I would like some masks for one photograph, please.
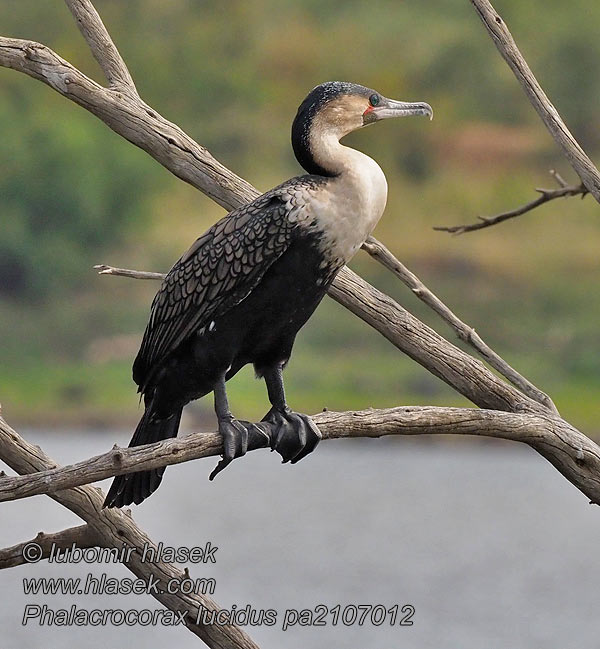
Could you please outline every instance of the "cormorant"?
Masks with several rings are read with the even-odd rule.
[[[249,429],[268,437],[260,425],[236,420],[229,409],[225,383],[247,364],[253,363],[257,376],[265,379],[271,408],[263,420],[270,428],[270,446],[293,464],[311,452],[320,440],[320,431],[307,415],[292,412],[286,403],[282,371],[289,359],[296,334],[316,309],[338,271],[350,260],[375,227],[384,210],[388,191],[385,176],[376,162],[363,153],[340,144],[339,140],[351,132],[382,119],[411,115],[433,115],[430,105],[389,100],[374,90],[353,83],[329,81],[314,88],[300,105],[292,126],[292,144],[296,159],[309,174],[295,177],[229,213],[202,235],[170,270],[153,301],[150,317],[133,369],[133,378],[144,398],[145,410],[129,446],[145,444],[177,436],[183,406],[213,391],[219,430],[223,438],[224,456],[210,476],[210,480],[232,460],[246,453]],[[103,505],[111,507],[141,502],[159,487],[165,468],[116,476]]]

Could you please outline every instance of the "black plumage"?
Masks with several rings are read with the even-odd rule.
[[[319,234],[302,225],[301,218],[294,218],[294,211],[301,210],[303,193],[323,183],[319,176],[304,176],[292,179],[228,214],[202,235],[171,269],[152,303],[151,314],[140,349],[133,366],[133,377],[144,397],[145,412],[129,446],[149,443],[177,435],[182,408],[189,402],[211,392],[222,373],[227,381],[246,364],[253,363],[258,376],[263,376],[267,368],[287,363],[297,332],[308,319],[323,297],[337,269],[333,266],[323,270],[316,246]],[[116,477],[104,503],[110,507],[140,502],[158,487],[164,468]],[[260,283],[261,291],[253,290]]]

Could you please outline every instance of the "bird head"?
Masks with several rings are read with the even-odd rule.
[[[324,135],[334,137],[338,140],[356,130],[384,119],[415,115],[426,115],[433,119],[433,111],[430,105],[424,102],[408,102],[389,99],[374,90],[358,84],[335,81],[321,84],[312,89],[299,107],[292,126],[292,144],[297,158],[305,169],[309,169],[307,155],[311,148],[311,141]]]

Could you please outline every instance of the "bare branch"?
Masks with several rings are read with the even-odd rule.
[[[521,84],[534,108],[552,136],[562,149],[567,158],[589,192],[600,202],[600,174],[593,163],[570,132],[557,111],[544,92],[522,55],[505,23],[488,0],[471,0],[472,3],[499,51]]]
[[[568,186],[568,184],[557,189],[545,189],[539,188],[535,190],[540,193],[539,197],[518,208],[489,217],[478,217],[479,221],[471,224],[452,226],[434,226],[433,229],[437,231],[443,231],[455,234],[461,234],[478,230],[498,224],[510,219],[526,213],[542,205],[558,198],[580,195],[582,198],[589,193],[584,184]],[[553,176],[561,183],[565,182],[555,171]]]
[[[186,573],[171,564],[161,561],[152,562],[142,561],[142,550],[145,546],[156,550],[156,545],[125,511],[118,509],[102,509],[104,495],[100,489],[88,486],[64,490],[50,496],[88,523],[98,537],[98,546],[119,549],[125,546],[137,549],[123,563],[138,577],[148,581],[152,579],[159,587],[151,594],[167,608],[184,616],[187,628],[199,637],[210,647],[216,649],[259,649],[244,631],[233,625],[207,625],[197,622],[203,610],[218,611],[220,607],[210,598],[201,594],[169,593],[166,585],[171,580],[181,581],[187,577]],[[0,459],[21,475],[30,474],[58,467],[57,463],[46,455],[40,447],[29,444],[0,417]]]
[[[100,538],[88,524],[78,526],[66,529],[59,532],[47,534],[41,531],[30,541],[18,544],[8,548],[0,549],[0,569],[9,568],[30,563],[26,558],[27,547],[36,544],[41,550],[38,560],[48,558],[53,547],[60,549],[70,548],[74,545],[80,548],[100,546]]]
[[[514,385],[531,398],[545,406],[551,411],[558,414],[556,407],[548,395],[541,391],[506,362],[484,342],[474,329],[463,322],[429,289],[422,283],[420,279],[398,260],[386,246],[373,237],[369,237],[362,247],[368,254],[397,276],[400,280],[410,288],[414,294],[437,313],[444,321],[450,325],[460,339],[474,348],[492,367],[498,371]]]
[[[81,32],[89,46],[94,57],[102,69],[111,87],[126,94],[138,95],[134,82],[124,61],[104,25],[97,11],[89,0],[65,0],[66,4],[74,17]]]
[[[600,447],[559,418],[549,415],[522,413],[512,413],[466,408],[427,407],[401,407],[378,410],[373,409],[351,412],[323,412],[312,416],[325,439],[395,435],[448,434],[486,436],[522,442],[531,446],[551,461],[565,477],[595,502],[600,502]],[[68,488],[136,470],[146,470],[220,454],[222,450],[221,435],[214,433],[194,433],[184,438],[177,438],[130,448],[114,448],[109,452],[73,465],[51,469],[23,477],[6,477],[0,480],[0,501],[13,500],[41,494],[52,494]],[[249,440],[249,451],[262,447],[257,439]]]
[[[542,406],[503,381],[484,366],[484,364],[449,342],[432,329],[419,320],[390,297],[370,285],[345,266],[340,272],[330,290],[330,296],[378,331],[393,344],[407,355],[481,408],[513,412],[532,412],[545,411]]]

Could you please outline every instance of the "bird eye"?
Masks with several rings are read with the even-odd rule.
[[[372,94],[369,98],[370,105],[374,107],[376,106],[380,103],[380,99],[379,95],[376,94]]]

